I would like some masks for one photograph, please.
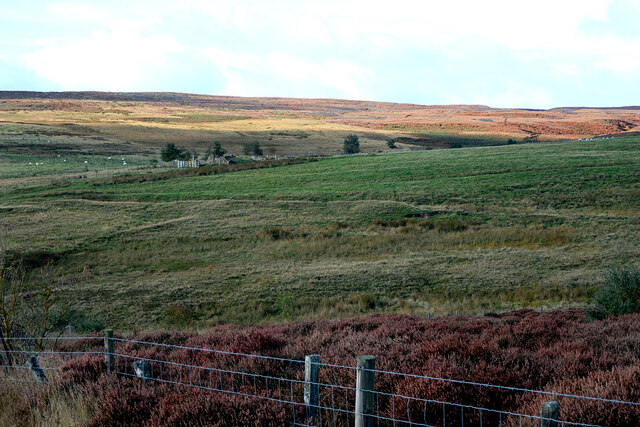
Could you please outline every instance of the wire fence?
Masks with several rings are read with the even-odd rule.
[[[359,359],[357,366],[321,362],[318,355],[309,355],[303,360],[152,342],[111,337],[65,337],[49,339],[52,345],[61,341],[87,341],[85,351],[64,351],[50,345],[38,352],[34,367],[32,350],[14,350],[2,352],[14,362],[0,364],[0,380],[16,382],[42,382],[55,379],[65,363],[80,357],[104,359],[108,373],[141,381],[238,396],[270,402],[281,407],[292,425],[335,426],[349,425],[376,426],[541,426],[591,426],[595,424],[561,418],[557,407],[570,407],[575,401],[614,405],[625,405],[640,409],[640,403],[636,402],[461,380],[375,369],[373,357]],[[538,395],[548,398],[539,414],[523,413],[503,409],[523,395]],[[468,403],[469,397],[482,392],[490,389],[502,398],[503,407]],[[460,394],[450,393],[447,399],[433,397],[434,384],[447,385]],[[36,338],[15,338],[27,342]],[[37,375],[37,368],[42,370],[43,376]]]

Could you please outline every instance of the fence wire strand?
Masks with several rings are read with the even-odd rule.
[[[66,351],[46,350],[38,352],[23,350],[11,350],[4,353],[37,355],[49,363],[48,357],[62,357],[87,355],[113,357],[113,373],[143,380],[189,387],[274,402],[281,406],[290,405],[292,425],[340,425],[344,419],[349,422],[357,416],[356,401],[357,387],[319,381],[314,382],[274,375],[268,375],[210,366],[202,366],[127,354],[122,349],[111,353],[104,351]],[[509,418],[517,420],[521,426],[523,419],[536,422],[545,421],[554,421],[560,425],[590,427],[595,425],[564,420],[553,420],[539,416],[446,401],[373,390],[364,390],[373,396],[373,412],[365,415],[380,426],[381,422],[422,427],[444,426],[458,415],[461,426],[469,416],[480,416],[475,418],[481,424],[497,420],[500,426]],[[412,374],[318,362],[317,366],[326,368],[356,370],[383,375],[447,382],[472,386],[546,395],[607,403],[640,406],[640,403],[627,401],[569,394]],[[301,368],[306,361],[294,359],[150,342],[115,337],[109,338],[116,342],[162,347],[291,363]],[[0,380],[9,382],[40,383],[34,379],[12,377],[9,372],[28,373],[30,366],[1,364]],[[313,404],[302,399],[305,385],[317,386],[318,391],[317,404]],[[437,413],[430,411],[442,405],[441,419],[435,424],[429,424],[427,415]],[[101,340],[105,337],[59,337],[46,340]],[[137,373],[133,364],[126,361],[144,361],[149,372]],[[59,371],[60,367],[43,366],[42,371]],[[17,339],[25,341],[37,338],[22,337]],[[486,414],[494,414],[489,419],[485,421]],[[341,393],[344,393],[343,402],[339,403]],[[313,407],[315,419],[309,415]],[[397,401],[407,404],[404,408]]]
[[[376,369],[359,368],[352,366],[341,365],[318,362],[319,366],[352,370],[356,370],[360,369],[374,373],[437,381],[447,382],[465,385],[500,389],[510,391],[514,391],[547,395],[554,397],[565,397],[569,398],[590,400],[611,403],[640,406],[640,402],[635,402],[587,396],[540,390],[507,386],[454,379],[406,373]],[[264,359],[289,362],[293,363],[304,364],[304,360],[266,356],[246,353],[230,352],[221,350],[209,349],[175,345],[134,340],[114,337],[113,340],[117,341],[156,346],[175,348],[188,350],[208,352],[227,355]]]

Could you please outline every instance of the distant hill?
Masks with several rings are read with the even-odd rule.
[[[341,152],[342,139],[349,133],[356,133],[364,140],[363,152],[388,151],[385,141],[393,138],[404,149],[442,148],[475,145],[496,145],[524,141],[571,140],[640,130],[640,106],[614,108],[562,107],[546,110],[493,108],[482,105],[422,105],[350,100],[241,97],[159,92],[48,92],[0,91],[0,123],[13,125],[17,130],[45,135],[68,135],[105,138],[142,145],[145,150],[158,150],[167,142],[181,143],[192,150],[204,150],[214,140],[220,141],[235,152],[240,152],[242,144],[256,141],[281,154],[291,155],[312,154],[333,154]]]

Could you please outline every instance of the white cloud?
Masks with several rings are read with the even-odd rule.
[[[599,86],[614,99],[615,78],[626,81],[626,100],[640,90],[640,30],[620,17],[620,13],[640,10],[640,0],[539,0],[533,3],[509,0],[447,0],[405,0],[398,2],[375,0],[324,0],[320,2],[297,0],[244,0],[240,1],[216,0],[112,0],[108,2],[67,0],[26,7],[15,1],[0,17],[0,54],[3,61],[21,65],[65,89],[143,90],[170,90],[181,85],[184,74],[177,57],[188,58],[189,77],[216,92],[223,84],[230,95],[342,96],[351,98],[440,103],[449,100],[504,105],[529,98],[533,100],[522,104],[541,106],[553,93],[553,101],[564,103],[562,93],[578,94],[582,87]],[[173,80],[158,75],[168,63],[173,66]],[[494,87],[507,88],[496,95],[488,92]]]
[[[640,42],[640,38],[633,40],[626,40],[619,37],[604,37],[593,41],[590,46],[595,58],[594,65],[599,68],[607,69],[614,72],[618,72],[626,74],[630,72],[640,72]]]
[[[576,42],[579,24],[588,19],[607,21],[607,9],[614,0],[539,0],[534,3],[508,0],[490,0],[486,1],[452,0],[444,2],[417,0],[407,0],[391,4],[387,1],[371,0],[329,0],[321,2],[283,1],[275,2],[252,1],[237,3],[233,7],[225,6],[215,1],[192,1],[180,4],[182,8],[193,9],[208,15],[218,24],[232,23],[243,32],[263,34],[268,30],[280,34],[296,35],[301,41],[316,42],[338,41],[348,44],[363,44],[383,40],[385,45],[388,40],[420,46],[441,46],[457,40],[478,36],[513,49],[530,49],[563,48],[567,42]]]
[[[533,3],[508,0],[490,0],[486,1],[452,0],[444,2],[417,0],[408,0],[391,4],[387,1],[371,0],[329,0],[321,2],[281,1],[274,2],[250,1],[229,5],[225,2],[192,0],[179,6],[210,16],[213,26],[233,26],[237,32],[247,38],[267,36],[276,42],[285,42],[293,40],[312,49],[335,48],[367,51],[403,49],[436,49],[446,54],[455,45],[460,55],[464,55],[464,45],[460,46],[459,41],[478,40],[504,48],[515,55],[538,56],[543,55],[549,58],[564,58],[569,54],[581,62],[599,66],[608,62],[613,52],[627,47],[636,47],[640,41],[640,32],[633,38],[612,38],[599,35],[581,26],[588,20],[600,22],[609,22],[608,10],[615,0],[539,0]],[[627,59],[617,70],[629,70],[636,62]],[[563,70],[568,71],[571,64]]]
[[[626,53],[621,53],[606,55],[604,59],[595,63],[595,66],[601,68],[620,73],[628,73],[640,71],[640,56],[634,55],[636,51],[632,54]]]
[[[555,63],[550,66],[553,71],[559,75],[570,76],[570,77],[577,76],[579,72],[579,68],[576,64],[568,63]]]
[[[542,106],[548,106],[552,105],[553,99],[553,94],[549,91],[543,88],[528,85],[515,81],[509,81],[504,84],[505,87],[503,91],[495,93],[483,93],[474,95],[470,103],[487,105],[496,108],[539,108]]]
[[[39,75],[58,84],[63,90],[111,90],[115,91],[136,90],[155,69],[166,65],[166,55],[179,49],[178,43],[169,35],[157,35],[145,36],[129,31],[112,31],[96,30],[87,38],[65,43],[57,43],[24,55],[22,59],[26,65]]]
[[[159,18],[154,12],[163,12],[163,8],[151,9],[149,7],[135,8],[136,5],[127,7],[124,13],[117,5],[97,4],[89,2],[69,1],[63,1],[61,2],[54,2],[45,4],[44,10],[49,18],[66,22],[72,22],[76,25],[80,24],[85,25],[93,25],[101,29],[138,31],[151,26],[160,22]]]
[[[363,87],[373,75],[371,71],[349,61],[335,61],[313,62],[291,56],[278,51],[271,52],[263,55],[230,53],[220,49],[210,48],[204,52],[219,69],[227,82],[226,94],[233,95],[273,96],[279,94],[289,96],[303,96],[291,92],[291,86],[296,85],[318,86],[338,90],[343,96],[357,98],[364,95]],[[271,82],[269,86],[256,85],[253,81],[256,76],[260,76],[255,80]]]

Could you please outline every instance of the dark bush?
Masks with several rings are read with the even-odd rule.
[[[590,311],[590,315],[595,318],[602,318],[640,312],[640,270],[634,267],[625,268],[619,267],[609,269],[607,275],[605,285],[596,297],[595,302],[598,306],[595,310]]]
[[[60,328],[69,325],[73,328],[73,330],[79,333],[85,333],[99,331],[103,330],[105,327],[105,323],[100,317],[77,310],[68,310],[57,323]]]
[[[255,141],[252,147],[252,154],[256,156],[261,156],[263,155],[263,151],[261,147],[260,146],[259,142]]]
[[[446,232],[450,232],[461,231],[465,230],[467,227],[462,221],[458,220],[444,220],[446,221],[436,222],[435,224],[435,228],[440,231]]]
[[[262,239],[279,240],[290,238],[292,237],[292,233],[289,229],[281,227],[273,227],[262,230],[258,233],[258,237]]]
[[[344,140],[344,153],[347,154],[353,154],[361,152],[360,151],[360,147],[359,138],[356,134],[352,134],[347,136]]]
[[[182,149],[177,148],[174,143],[167,143],[165,147],[161,150],[161,159],[165,162],[169,162],[178,159],[182,159],[188,154]]]

